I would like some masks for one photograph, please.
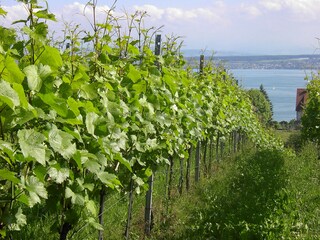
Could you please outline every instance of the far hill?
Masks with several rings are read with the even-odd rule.
[[[221,64],[230,69],[292,69],[315,70],[319,69],[320,65],[320,54],[306,55],[272,55],[250,56],[214,56],[212,57],[206,56],[206,60],[212,59],[219,64]],[[196,64],[196,62],[199,57],[186,57],[191,64]]]

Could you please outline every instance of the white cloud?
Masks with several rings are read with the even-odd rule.
[[[259,8],[253,5],[250,5],[242,3],[240,7],[240,11],[243,13],[247,14],[252,17],[256,17],[261,15],[262,14]]]
[[[24,4],[23,3],[19,3],[19,4],[11,6],[2,6],[2,7],[6,12],[7,10],[7,14],[5,18],[1,18],[2,21],[3,19],[3,25],[7,27],[11,25],[12,22],[22,19],[26,19],[28,14],[27,10]]]
[[[73,18],[76,18],[82,15],[82,16],[86,16],[87,18],[92,19],[93,13],[93,9],[91,6],[83,4],[78,2],[73,2],[75,3],[69,4],[64,6],[61,12],[56,12],[57,17],[61,17],[64,19],[71,19],[76,20]],[[108,6],[104,5],[105,6],[97,6],[96,9],[96,15],[98,19],[103,19],[106,15],[106,14],[110,9]]]
[[[283,5],[281,1],[277,0],[264,0],[260,2],[260,5],[266,9],[268,10],[275,11],[280,11],[283,7]]]
[[[171,21],[174,21],[178,19],[182,19],[186,16],[184,16],[184,11],[182,9],[174,8],[167,8],[165,11],[166,18]]]
[[[91,6],[87,6],[84,4],[78,2],[74,2],[74,3],[63,6],[62,9],[52,11],[60,22],[61,18],[62,19],[68,22],[71,21],[79,23],[83,23],[84,22],[92,19],[93,11]],[[8,12],[5,18],[0,18],[1,23],[5,26],[10,26],[12,22],[22,19],[26,19],[28,15],[28,11],[26,7],[23,3],[21,3],[11,6],[2,6],[3,9]],[[97,20],[101,22],[103,20],[110,8],[105,5],[103,6],[97,6],[96,10]]]
[[[170,7],[166,8],[160,8],[153,5],[145,5],[139,6],[135,5],[133,9],[140,11],[146,11],[150,17],[154,20],[162,20],[171,22],[176,21],[185,21],[197,19],[204,19],[209,20],[215,22],[221,21],[224,10],[225,5],[221,2],[217,2],[214,8],[196,8],[192,9],[174,8]]]
[[[309,20],[313,20],[317,19],[320,13],[320,0],[261,0],[260,5],[265,9],[269,11],[287,11],[291,12],[296,19],[307,21]]]
[[[310,17],[314,19],[318,18],[318,17],[320,13],[320,1],[318,0],[284,0],[284,6],[290,9],[295,13],[297,14],[301,14],[308,18]]]
[[[146,4],[148,5],[139,6],[135,5],[134,8],[137,11],[146,11],[151,17],[156,19],[160,19],[162,18],[164,13],[165,13],[165,10],[152,5],[150,5]]]

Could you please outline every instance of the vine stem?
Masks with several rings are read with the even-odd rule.
[[[32,31],[34,28],[34,22],[33,7],[33,3],[29,3],[28,10],[29,8],[29,12],[30,24],[29,26]],[[35,62],[35,41],[32,37],[30,40],[31,40],[30,45],[31,43],[31,64],[34,64]]]

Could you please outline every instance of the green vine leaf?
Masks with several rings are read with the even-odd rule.
[[[0,7],[0,16],[4,16],[8,14],[7,13],[4,9]]]
[[[117,160],[122,164],[131,172],[132,172],[132,168],[130,162],[126,159],[119,153],[117,153],[114,157],[115,160]]]
[[[70,159],[76,152],[76,146],[72,141],[74,138],[71,134],[64,132],[60,130],[54,125],[52,125],[52,128],[49,133],[49,143],[52,148],[57,152],[61,154],[65,159]]]
[[[19,97],[21,106],[25,109],[33,109],[33,107],[29,104],[25,94],[25,91],[22,85],[17,83],[12,83],[12,86],[14,90],[15,90]]]
[[[14,216],[14,222],[13,222],[9,224],[9,230],[14,231],[20,231],[22,226],[23,226],[27,224],[27,219],[25,215],[23,213],[21,208],[20,206],[18,210]]]
[[[102,225],[97,222],[95,218],[90,217],[90,219],[89,217],[86,221],[89,225],[98,230],[99,230],[103,231],[104,229]]]
[[[44,142],[46,139],[44,135],[32,129],[28,130],[24,129],[18,131],[18,137],[21,150],[25,158],[30,157],[31,157],[38,162],[44,166],[46,165],[46,144],[45,146]]]
[[[52,109],[56,111],[59,115],[63,117],[67,117],[68,116],[68,112],[67,103],[65,99],[57,97],[54,93],[50,92],[52,93],[43,94],[39,93],[37,94],[43,102],[50,106]]]
[[[43,80],[44,79],[51,73],[51,70],[49,66],[45,66],[41,64],[38,66],[34,65],[30,65],[25,68],[24,67],[24,72],[27,78],[28,86],[30,90],[34,91],[39,92],[41,88]]]
[[[40,10],[36,12],[35,11],[35,16],[39,17],[37,18],[45,19],[53,21],[57,21],[54,14],[49,13],[47,9],[43,9],[45,10]]]
[[[141,77],[141,75],[139,71],[131,64],[129,66],[129,71],[127,75],[128,78],[132,80],[133,83],[136,83]]]
[[[28,190],[29,194],[28,199],[28,203],[30,207],[32,207],[36,204],[41,202],[41,198],[47,199],[48,196],[47,193],[46,189],[43,183],[38,180],[35,176],[30,176],[25,182],[26,189]],[[24,182],[24,177],[22,177],[22,182]]]
[[[0,169],[0,179],[5,180],[7,180],[17,184],[21,182],[20,181],[15,175],[15,173],[10,171],[6,169]]]
[[[94,133],[95,129],[95,123],[96,125],[98,118],[99,120],[99,115],[97,115],[97,114],[93,112],[89,112],[86,117],[86,125],[88,133],[89,133],[95,137],[96,137]]]
[[[27,78],[28,84],[29,89],[33,91],[40,91],[42,85],[42,81],[38,73],[38,69],[37,66],[33,65],[29,65],[24,69],[24,73],[25,73]]]
[[[21,84],[23,81],[25,76],[23,72],[20,69],[15,59],[9,56],[4,56],[0,55],[0,69],[3,69],[3,73],[1,74],[1,78],[11,83],[17,83]]]
[[[85,204],[85,200],[83,196],[79,194],[74,192],[68,187],[67,186],[65,193],[65,197],[67,198],[71,198],[72,205],[73,204],[83,206]]]
[[[97,175],[98,179],[104,184],[113,189],[115,186],[116,185],[120,185],[120,182],[118,180],[116,175],[105,172],[99,172]]]
[[[48,173],[51,179],[55,181],[56,183],[60,184],[67,180],[67,179],[69,176],[69,171],[71,171],[67,168],[63,168],[57,167],[52,166],[48,171]]]
[[[47,65],[51,67],[52,69],[57,70],[62,67],[63,63],[59,50],[55,48],[49,46],[45,46],[45,50],[42,53],[38,59],[38,61],[44,65]]]
[[[87,201],[85,205],[86,205],[86,209],[94,216],[97,216],[98,210],[97,212],[97,207],[94,201],[92,200],[88,200],[90,201]]]
[[[18,93],[11,87],[10,83],[7,82],[3,80],[0,80],[0,100],[8,105],[10,108],[14,110],[14,108],[20,105],[20,101]]]

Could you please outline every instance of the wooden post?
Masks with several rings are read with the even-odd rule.
[[[216,140],[216,162],[219,163],[219,145],[220,139],[220,135],[219,132]]]
[[[178,186],[179,194],[182,195],[183,189],[183,174],[184,170],[183,166],[184,158],[181,158],[180,156],[180,169],[179,184]]]
[[[149,188],[146,195],[146,199],[145,216],[145,234],[149,236],[150,235],[153,222],[151,221],[153,220],[152,213],[152,194],[153,190],[154,174],[153,174],[149,177],[148,182]]]
[[[173,156],[170,155],[169,158],[170,165],[169,172],[168,186],[167,188],[168,196],[167,196],[169,203],[171,199],[171,193],[173,178],[173,172],[174,174],[173,170],[174,160]]]
[[[200,55],[200,73],[202,74],[203,73],[204,65],[204,55]]]
[[[208,173],[209,175],[212,171],[212,167],[213,155],[213,137],[210,137],[209,146],[209,158],[208,169]]]
[[[220,141],[220,158],[222,161],[223,157],[225,143],[222,141]]]
[[[195,182],[199,182],[200,176],[200,149],[201,145],[200,141],[198,141],[196,149],[195,162]],[[199,63],[200,70],[200,74],[203,74],[204,62],[204,55],[200,55],[200,65]]]
[[[188,151],[189,154],[187,162],[186,173],[186,190],[189,191],[190,185],[190,171],[191,161],[192,149],[192,145],[191,145]]]
[[[133,201],[134,187],[134,181],[131,176],[130,185],[129,200],[127,221],[126,225],[125,234],[125,239],[128,240],[129,240],[130,236],[130,229],[132,214]]]
[[[235,154],[237,151],[237,133],[235,130],[233,133],[234,138],[233,136],[233,147],[234,149],[233,150]]]
[[[208,174],[208,170],[207,155],[207,148],[208,140],[207,137],[205,141],[203,141],[204,147],[203,160],[204,170],[204,174],[206,178]]]
[[[149,188],[149,189],[146,194],[146,198],[145,215],[145,234],[149,236],[151,232],[152,224],[153,226],[152,209],[152,196],[153,190],[154,174],[152,173],[148,180]],[[155,55],[159,56],[161,52],[161,35],[157,34],[159,35],[156,35],[155,44]],[[156,62],[156,64],[159,68],[160,67],[158,62]]]
[[[196,148],[195,164],[195,182],[199,182],[200,176],[200,149],[201,145],[199,140]]]
[[[230,156],[232,152],[232,146],[233,136],[233,132],[229,134],[229,145],[228,147],[229,153]]]
[[[155,55],[158,56],[160,55],[161,51],[161,35],[159,34],[157,34],[155,40]]]

